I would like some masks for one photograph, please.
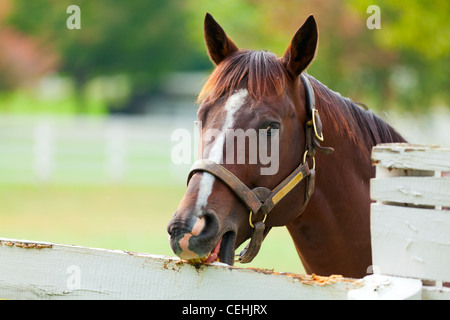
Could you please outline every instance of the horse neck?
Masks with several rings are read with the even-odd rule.
[[[323,116],[323,130],[325,137],[323,145],[333,147],[335,151],[331,154],[316,153],[316,171],[315,190],[306,209],[300,216],[287,226],[307,272],[325,275],[333,273],[338,273],[348,276],[361,276],[361,270],[365,270],[371,263],[369,216],[369,205],[370,201],[369,186],[370,179],[374,171],[371,165],[370,154],[358,146],[350,139],[342,134],[327,118]],[[359,261],[354,261],[354,255],[359,255]]]

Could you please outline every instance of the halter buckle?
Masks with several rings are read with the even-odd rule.
[[[322,129],[318,130],[318,123],[316,122],[319,122],[321,127],[319,112],[316,108],[312,108],[312,120],[314,131],[316,138],[320,140],[320,141],[324,141],[324,139]],[[317,115],[317,119],[316,121],[316,117]],[[320,134],[319,132],[320,130]]]

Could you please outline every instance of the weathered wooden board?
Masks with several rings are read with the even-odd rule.
[[[382,274],[433,280],[450,281],[450,211],[444,210],[437,210],[386,205],[376,203],[371,205],[371,231],[373,264],[377,266]]]
[[[425,300],[450,300],[450,288],[446,287],[438,286],[422,286],[422,299]]]
[[[363,286],[360,288],[352,290],[348,293],[348,299],[351,300],[419,300],[423,298],[423,286],[421,280],[401,277],[392,277],[384,275],[374,274],[364,278]]]
[[[209,265],[195,266],[174,258],[147,254],[72,246],[21,240],[0,239],[0,299],[49,299],[53,300],[80,299],[128,299],[229,300],[347,299],[450,299],[450,288],[423,287],[421,280],[374,275],[368,276],[362,279],[350,279],[337,276],[326,277],[273,272],[268,270],[238,268],[216,263]]]
[[[372,161],[375,165],[390,168],[423,170],[440,171],[450,171],[450,148],[441,148],[437,146],[431,146],[415,145],[400,143],[396,144],[384,144],[374,147],[372,153]]]
[[[386,202],[407,203],[415,205],[448,206],[450,206],[450,178],[438,177],[391,177],[387,178],[376,178],[371,180],[370,189],[371,187],[371,198],[374,200]]]
[[[190,299],[260,300],[287,299],[347,299],[347,291],[359,288],[362,284],[362,280],[348,279],[340,277],[321,277],[310,275],[281,274],[266,270],[231,267],[218,263],[196,267],[178,259],[147,254],[46,243],[5,239],[0,239],[0,298],[9,299]]]

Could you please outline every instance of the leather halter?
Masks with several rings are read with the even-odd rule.
[[[207,159],[200,159],[193,164],[189,173],[187,183],[196,172],[206,172],[211,174],[217,178],[230,188],[242,202],[250,212],[249,215],[249,223],[253,230],[251,241],[244,250],[240,253],[238,262],[247,263],[252,261],[259,251],[262,241],[270,229],[266,227],[264,223],[268,215],[279,202],[302,181],[306,179],[306,187],[304,203],[299,214],[303,212],[314,190],[315,174],[315,150],[316,146],[321,152],[330,153],[334,149],[320,146],[320,141],[323,141],[322,124],[317,110],[315,107],[315,98],[314,91],[308,78],[303,74],[300,75],[301,79],[305,87],[307,110],[307,115],[310,119],[306,124],[306,139],[305,150],[302,163],[287,177],[277,186],[273,190],[263,187],[258,187],[251,190],[238,178],[223,166]],[[313,166],[311,169],[306,158],[308,157],[312,158]],[[254,213],[257,217],[258,222],[253,222],[252,219]]]

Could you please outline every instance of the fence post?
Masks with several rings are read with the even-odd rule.
[[[33,133],[34,139],[33,153],[34,157],[33,162],[33,168],[37,178],[38,182],[43,183],[47,182],[51,179],[54,163],[53,159],[54,151],[54,138],[53,129],[50,123],[46,121],[42,121],[37,124]]]
[[[108,124],[105,134],[106,142],[106,159],[105,170],[108,178],[113,182],[121,182],[124,178],[125,173],[126,169],[126,145],[125,130],[122,124],[112,122]]]

